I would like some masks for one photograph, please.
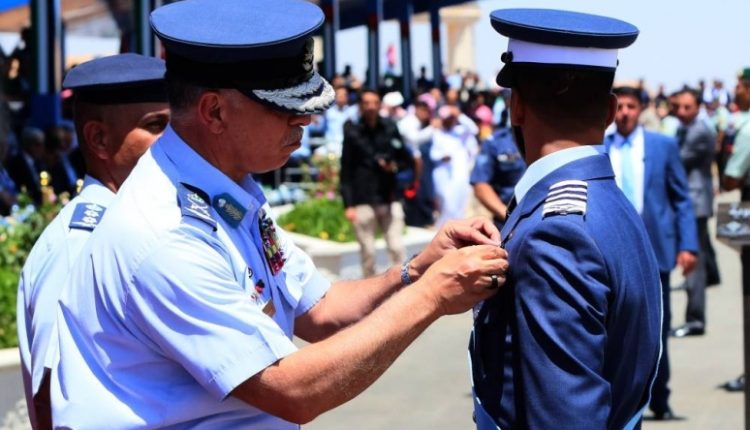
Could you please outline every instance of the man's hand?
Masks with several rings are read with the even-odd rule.
[[[353,207],[347,207],[345,210],[345,216],[348,221],[353,224],[356,222],[356,209]]]
[[[683,271],[683,276],[690,274],[695,268],[697,260],[696,256],[692,252],[688,251],[680,251],[677,256],[677,264]]]
[[[495,275],[497,279],[496,287],[505,284],[505,275],[508,269],[507,252],[496,245],[477,245],[447,251],[444,256],[432,265],[425,273],[423,277],[415,287],[424,289],[428,296],[434,299],[441,315],[447,315],[465,312],[479,302],[488,298],[496,293],[497,289],[493,288],[491,275]]]
[[[500,243],[500,233],[492,222],[484,218],[477,217],[468,219],[451,221],[444,224],[430,243],[411,263],[413,270],[411,279],[417,279],[436,261],[451,250],[462,248],[471,245],[490,245],[498,247]]]

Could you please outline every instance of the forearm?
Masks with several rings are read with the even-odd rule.
[[[475,195],[482,205],[492,213],[494,217],[501,219],[506,219],[507,207],[502,201],[489,184],[485,183],[478,183],[473,186]]]
[[[724,176],[723,179],[722,184],[725,189],[725,190],[730,191],[741,188],[743,184],[744,180],[740,178],[736,178],[729,176]]]
[[[346,402],[360,393],[370,385],[381,375],[421,332],[439,317],[438,305],[417,284],[396,294],[358,324],[340,332],[323,341],[309,345],[288,356],[249,379],[234,391],[233,395],[272,414],[293,422],[306,423],[322,413]]]
[[[360,320],[369,314],[395,293],[403,287],[400,275],[400,266],[394,266],[383,274],[366,279],[336,282],[316,306],[300,318],[296,335],[308,341],[319,341]],[[419,276],[415,264],[419,260],[415,258],[409,266],[410,277],[414,282]]]

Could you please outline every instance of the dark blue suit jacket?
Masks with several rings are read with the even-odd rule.
[[[535,184],[512,213],[502,232],[510,263],[506,284],[497,295],[483,304],[477,315],[470,349],[475,393],[491,418],[503,429],[621,429],[646,403],[650,383],[655,373],[660,346],[661,292],[658,266],[642,223],[633,207],[617,187],[608,156],[599,154],[565,164]],[[567,180],[586,181],[586,214],[570,213],[543,214],[551,186]]]
[[[641,216],[652,244],[661,272],[668,273],[675,267],[677,252],[684,251],[698,252],[698,243],[696,225],[692,201],[689,193],[687,177],[681,160],[677,142],[672,138],[661,134],[644,131],[644,202]],[[605,149],[609,149],[614,140],[615,134],[605,137]]]

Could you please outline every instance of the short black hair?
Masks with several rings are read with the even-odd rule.
[[[430,107],[425,101],[421,100],[416,100],[413,104],[414,108],[421,108],[430,109]]]
[[[177,112],[186,110],[197,102],[203,92],[209,89],[196,84],[191,81],[176,75],[167,73],[166,78],[166,89],[168,102],[171,110]]]
[[[627,86],[621,86],[613,89],[613,93],[618,97],[623,96],[627,96],[635,98],[639,104],[642,104],[641,97],[641,91],[635,87]]]
[[[680,96],[684,94],[688,94],[688,95],[692,96],[695,101],[697,106],[700,106],[702,102],[702,96],[701,92],[696,89],[692,88],[688,86],[684,86],[684,87],[677,91],[672,95],[676,96]]]
[[[514,64],[515,89],[531,109],[544,120],[558,128],[573,131],[582,131],[595,126],[605,126],[609,111],[609,103],[615,71],[550,67],[541,67],[533,65]]]
[[[364,95],[370,93],[370,94],[374,94],[378,96],[378,98],[382,98],[379,92],[374,89],[367,87],[362,87],[358,92],[358,102],[362,101]]]

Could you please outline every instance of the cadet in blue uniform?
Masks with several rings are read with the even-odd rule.
[[[501,230],[507,216],[507,207],[513,195],[515,185],[522,176],[526,168],[526,164],[515,143],[512,134],[509,129],[503,128],[496,131],[490,138],[483,142],[469,181],[474,189],[475,196],[492,214],[495,225]]]
[[[52,374],[51,391],[55,426],[82,429],[120,428],[291,429],[350,399],[369,386],[424,329],[441,315],[465,311],[495,293],[507,268],[506,252],[498,247],[500,234],[489,221],[473,220],[448,224],[418,256],[371,279],[330,284],[274,221],[264,195],[250,175],[280,168],[299,145],[303,126],[333,103],[333,89],[313,69],[312,36],[324,21],[323,12],[311,2],[291,0],[186,0],[161,7],[151,14],[151,25],[166,47],[166,84],[172,116],[170,126],[139,162],[87,244],[66,285],[59,306],[60,359]],[[293,334],[313,343],[298,350],[292,342]]]
[[[49,363],[44,360],[53,358],[57,349],[57,337],[54,327],[57,303],[63,283],[82,248],[104,214],[118,189],[140,157],[162,132],[169,120],[163,76],[165,71],[164,61],[134,54],[124,54],[94,60],[80,65],[69,72],[62,85],[74,92],[75,122],[87,167],[87,173],[80,194],[68,203],[48,226],[35,244],[22,270],[18,291],[17,324],[28,410],[33,428],[50,428],[49,391]]]
[[[660,350],[661,293],[658,266],[644,226],[633,207],[617,187],[609,159],[596,144],[603,141],[605,128],[613,121],[618,100],[610,93],[617,61],[617,49],[631,45],[639,31],[628,23],[604,17],[553,10],[512,9],[495,11],[491,16],[494,29],[511,39],[497,83],[513,89],[510,111],[516,142],[530,165],[516,187],[509,217],[501,233],[510,263],[506,287],[497,295],[477,307],[474,331],[470,345],[476,421],[478,429],[631,429],[639,425],[657,367]]]

